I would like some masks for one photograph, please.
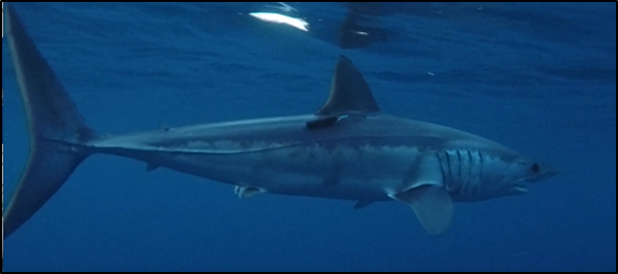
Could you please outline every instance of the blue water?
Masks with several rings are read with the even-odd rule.
[[[445,237],[428,236],[408,206],[397,203],[378,203],[361,210],[352,210],[353,202],[269,195],[261,195],[248,200],[237,199],[231,186],[164,169],[146,173],[144,163],[112,156],[93,156],[83,163],[54,197],[43,208],[4,243],[4,271],[616,271],[616,5],[612,3],[478,4],[385,4],[378,24],[389,33],[388,39],[364,47],[342,49],[336,38],[338,23],[346,14],[346,7],[338,3],[293,5],[312,23],[309,33],[260,21],[247,15],[267,4],[159,3],[155,4],[83,3],[18,3],[13,5],[39,48],[90,125],[102,133],[126,133],[159,128],[249,118],[311,113],[326,100],[334,65],[339,54],[348,55],[364,74],[383,112],[446,125],[487,137],[560,168],[561,174],[536,186],[526,195],[469,204],[456,204],[455,220]],[[8,49],[3,38],[2,63],[4,168],[4,207],[25,165],[29,150],[25,118]]]

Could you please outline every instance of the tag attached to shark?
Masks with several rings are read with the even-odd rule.
[[[406,203],[413,209],[418,219],[427,232],[433,235],[437,235],[444,234],[448,229],[452,221],[454,208],[451,196],[444,187],[432,185],[427,185],[412,189],[402,193],[388,195],[394,199]]]
[[[329,127],[333,125],[338,121],[339,121],[339,117],[335,116],[325,116],[327,117],[322,117],[306,122],[306,127],[310,130],[325,128]]]
[[[344,114],[346,115],[330,116],[326,116],[317,118],[313,120],[307,121],[306,124],[307,129],[312,130],[323,129],[331,127],[337,125],[344,125],[352,123],[359,122],[365,119],[366,117],[365,115],[349,114],[351,115]]]

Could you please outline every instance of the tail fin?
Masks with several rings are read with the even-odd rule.
[[[30,138],[30,153],[27,166],[3,216],[4,240],[35,214],[57,191],[81,162],[91,154],[78,145],[95,138],[95,132],[84,124],[83,120],[74,104],[64,91],[48,63],[41,55],[26,32],[17,15],[10,5],[5,5],[5,13],[7,36],[13,62],[20,91],[25,107]]]

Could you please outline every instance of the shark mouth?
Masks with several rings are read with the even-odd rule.
[[[516,184],[515,184],[514,188],[517,192],[524,193],[528,193],[528,188],[531,184],[531,183],[526,181],[522,181]]]

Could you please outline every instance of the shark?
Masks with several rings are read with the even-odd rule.
[[[118,135],[102,134],[88,126],[49,64],[36,47],[11,5],[5,8],[6,32],[19,91],[24,103],[29,137],[29,155],[26,166],[3,215],[4,239],[12,235],[52,198],[80,164],[94,154],[105,154],[131,158],[145,163],[147,171],[164,168],[230,185],[239,198],[247,199],[257,195],[272,194],[345,200],[353,202],[356,210],[378,202],[393,201],[410,207],[422,227],[429,235],[444,235],[452,224],[455,202],[476,202],[527,193],[529,186],[556,175],[559,170],[547,164],[529,159],[512,149],[473,134],[445,126],[389,115],[380,109],[367,82],[360,71],[348,57],[340,55],[335,66],[329,95],[325,103],[314,111],[295,116],[277,117],[194,125]]]

